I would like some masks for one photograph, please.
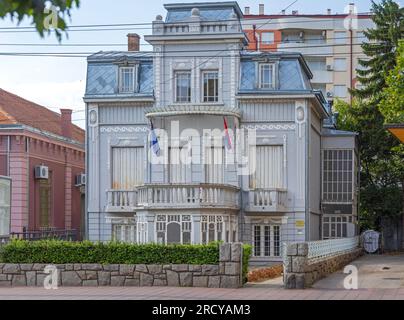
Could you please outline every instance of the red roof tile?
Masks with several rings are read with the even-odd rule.
[[[62,136],[61,123],[61,115],[33,102],[24,99],[16,95],[6,91],[0,88],[0,124],[24,124],[35,128]],[[77,141],[84,143],[85,138],[85,134],[84,130],[77,126],[72,124],[72,138]]]

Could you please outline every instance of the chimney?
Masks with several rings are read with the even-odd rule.
[[[67,138],[72,138],[72,124],[71,120],[72,116],[72,110],[70,109],[60,109],[61,115],[61,130],[62,136],[66,137]]]
[[[128,39],[128,51],[139,51],[140,47],[140,37],[138,34],[134,33],[130,33],[127,35]]]
[[[327,14],[330,15],[331,15],[331,9],[327,9]]]
[[[292,15],[298,15],[298,11],[297,10],[293,10],[292,13]]]
[[[265,13],[265,9],[264,4],[259,4],[259,15],[264,15]]]
[[[250,7],[246,6],[245,9],[245,13],[243,14],[247,15],[250,15]]]

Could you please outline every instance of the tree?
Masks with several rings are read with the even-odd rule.
[[[397,60],[395,68],[391,70],[386,80],[386,86],[382,92],[381,97],[381,101],[379,104],[379,108],[385,118],[385,123],[404,123],[404,40],[401,40],[398,47],[397,52]]]
[[[376,28],[366,30],[364,33],[369,42],[364,42],[361,46],[367,58],[359,60],[359,64],[362,68],[357,70],[357,79],[365,88],[351,90],[353,95],[359,98],[372,98],[375,102],[379,98],[379,94],[386,85],[385,83],[388,72],[395,67],[396,61],[396,49],[398,45],[398,41],[403,38],[404,30],[404,8],[401,8],[397,3],[392,0],[383,0],[379,5],[372,1],[372,19]]]
[[[50,34],[53,29],[59,41],[62,39],[62,32],[67,29],[65,18],[71,16],[71,10],[74,6],[79,7],[80,0],[0,0],[0,18],[4,19],[5,17],[9,16],[12,20],[17,19],[18,24],[25,18],[32,19],[32,23],[42,38],[46,33]],[[57,15],[57,25],[53,28],[47,28],[47,24],[52,17],[52,19]],[[56,9],[56,11],[46,10],[52,7]],[[53,17],[49,16],[54,13]]]
[[[365,103],[355,99],[352,104],[352,106],[345,102],[339,100],[335,102],[334,107],[339,113],[337,128],[358,132],[359,154],[361,164],[360,177],[360,219],[362,229],[373,228],[380,229],[381,218],[384,217],[396,218],[400,216],[402,211],[402,201],[401,176],[403,172],[397,161],[399,155],[395,150],[398,144],[396,140],[387,131],[384,127],[384,118],[381,112],[371,104]]]

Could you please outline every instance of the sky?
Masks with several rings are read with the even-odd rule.
[[[114,50],[125,50],[127,45],[126,33],[135,32],[142,36],[151,33],[150,26],[115,27],[119,29],[125,28],[128,30],[100,31],[69,31],[67,38],[63,35],[62,45],[83,44],[99,44],[100,46],[83,47],[61,46],[46,47],[32,45],[59,44],[54,34],[42,38],[35,32],[20,32],[28,29],[20,29],[31,25],[29,20],[24,20],[19,26],[18,30],[3,29],[17,26],[16,22],[12,22],[10,18],[0,19],[0,88],[11,92],[58,112],[60,108],[70,108],[74,110],[73,115],[74,123],[84,128],[85,124],[84,103],[82,99],[84,94],[86,77],[86,57],[35,57],[5,56],[1,53],[16,52],[20,53],[37,52],[55,53],[70,52],[81,52],[86,55],[92,52]],[[169,1],[157,0],[140,1],[134,0],[81,0],[80,8],[72,10],[71,19],[67,24],[73,26],[95,24],[140,23],[150,23],[159,14],[165,16],[164,3],[177,2],[198,2],[194,0]],[[344,13],[344,9],[349,2],[355,2],[358,12],[369,12],[371,0],[342,1],[338,0],[331,1],[315,0],[299,0],[286,11],[297,10],[301,13],[326,13],[327,8],[331,8],[333,13]],[[294,0],[239,0],[238,2],[243,11],[245,6],[249,6],[252,14],[257,13],[259,4],[265,3],[265,14],[276,14],[291,4]],[[141,50],[149,50],[152,48],[141,41]],[[218,0],[201,0],[199,1],[214,2]],[[24,44],[19,46],[9,44]]]

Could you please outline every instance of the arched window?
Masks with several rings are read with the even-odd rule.
[[[177,215],[157,215],[156,224],[156,243],[167,244],[173,243],[190,244],[191,242],[191,238],[192,224],[190,215]]]

